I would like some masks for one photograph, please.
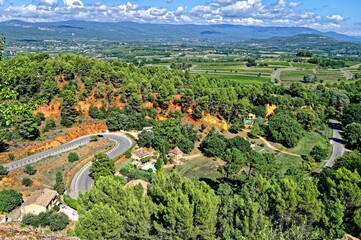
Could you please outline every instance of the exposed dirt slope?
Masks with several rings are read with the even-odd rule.
[[[10,152],[4,152],[0,154],[0,164],[3,164],[9,162],[9,154],[13,154],[16,159],[20,159],[27,156],[32,153],[40,152],[51,148],[59,146],[65,143],[73,140],[79,137],[95,133],[104,132],[107,128],[106,123],[96,123],[92,124],[87,124],[72,128],[71,128],[64,134],[53,139],[48,140],[38,144],[34,144],[24,148],[20,149],[16,149]]]

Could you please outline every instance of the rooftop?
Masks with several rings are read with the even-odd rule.
[[[56,191],[46,188],[44,189],[35,191],[34,193],[30,195],[30,197],[25,200],[23,205],[25,206],[33,204],[39,205],[45,207],[47,207],[54,198],[56,197],[57,193]]]
[[[148,151],[143,148],[139,148],[141,149],[138,149],[132,152],[136,157],[143,158],[149,156],[150,154]]]
[[[183,154],[183,152],[177,147],[176,147],[170,152],[176,155],[181,154]]]

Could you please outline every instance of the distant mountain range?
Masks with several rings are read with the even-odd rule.
[[[314,29],[301,27],[271,27],[247,26],[223,24],[219,25],[194,25],[190,24],[184,25],[160,24],[149,24],[129,22],[108,23],[102,22],[80,21],[51,22],[45,23],[29,23],[15,20],[0,23],[0,32],[6,33],[7,39],[21,41],[30,41],[60,39],[95,39],[117,41],[159,42],[167,41],[172,42],[176,41],[179,42],[220,42],[229,43],[243,41],[251,39],[266,39],[274,37],[286,37],[303,34],[319,35],[332,38],[340,41],[355,42],[361,42],[361,37],[350,36],[333,32],[321,32]]]

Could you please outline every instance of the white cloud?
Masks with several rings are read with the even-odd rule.
[[[80,0],[63,0],[63,2],[66,7],[75,8],[80,8],[84,7],[84,5],[82,1]]]
[[[4,4],[4,0],[0,0],[0,6]]]
[[[332,20],[338,21],[342,21],[343,19],[343,17],[339,15],[330,15],[332,16],[327,16],[327,19]]]
[[[55,6],[58,5],[58,0],[36,0],[34,1],[41,5]]]
[[[178,6],[176,10],[174,12],[175,15],[179,15],[183,13],[185,10],[186,9],[182,6]]]
[[[290,2],[288,5],[288,6],[294,8],[292,7],[296,7],[300,5],[300,3],[298,2]]]
[[[281,0],[274,0],[274,4],[268,4],[263,0],[209,0],[209,3],[199,4],[189,9],[184,6],[179,6],[175,9],[170,9],[162,7],[152,6],[145,7],[131,2],[107,5],[106,1],[94,0],[94,4],[84,4],[82,0],[33,0],[33,4],[23,5],[12,4],[4,10],[0,10],[0,20],[5,21],[5,20],[16,19],[27,21],[58,21],[74,19],[84,20],[109,21],[127,21],[157,23],[173,23],[218,24],[226,23],[233,24],[250,25],[273,26],[305,26],[312,27],[322,30],[331,30],[339,27],[344,18],[340,15],[330,15],[325,17],[321,16],[313,11],[300,11],[299,7],[300,3],[295,1]],[[5,1],[0,0],[0,3]],[[61,2],[64,4],[57,4]]]

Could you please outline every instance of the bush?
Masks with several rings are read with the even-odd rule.
[[[90,140],[91,142],[98,141],[99,137],[96,135],[92,135],[91,137],[90,135]]]
[[[311,75],[305,75],[303,78],[303,83],[313,83],[317,82],[317,76],[313,75],[309,74]]]
[[[23,178],[22,181],[22,185],[26,186],[27,187],[31,186],[33,182],[30,178]]]
[[[6,168],[4,166],[0,165],[0,180],[8,174],[8,172]]]
[[[132,156],[132,154],[130,150],[127,150],[124,154],[125,157],[127,158],[131,158]]]
[[[156,170],[158,170],[158,171],[162,169],[164,164],[164,162],[162,158],[158,158],[155,165]]]
[[[148,161],[152,158],[149,156],[147,157],[142,158],[139,160],[143,163],[145,163],[150,162]]]
[[[150,182],[154,174],[152,173],[154,172],[150,172],[136,168],[136,166],[130,164],[126,166],[119,171],[122,175],[128,177],[128,180],[142,179],[143,180]]]
[[[36,215],[29,213],[31,214],[25,214],[22,218],[22,223],[26,225],[29,225],[34,227],[38,227],[40,224],[38,220],[38,217]]]
[[[34,227],[43,226],[41,227],[50,226],[51,231],[55,231],[62,230],[66,227],[69,222],[69,218],[68,217],[65,213],[52,210],[45,212],[41,212],[39,215],[29,214],[24,215],[22,219],[22,223],[26,225],[30,225]]]
[[[44,132],[46,132],[50,130],[55,128],[56,126],[56,124],[54,120],[52,119],[48,119],[45,121]]]
[[[319,162],[327,158],[327,149],[322,147],[318,145],[317,145],[313,147],[310,153],[310,154],[315,160]]]
[[[74,162],[79,160],[80,159],[78,154],[74,152],[70,152],[68,156],[68,161],[70,162]]]
[[[56,231],[65,229],[68,223],[69,223],[69,219],[67,215],[65,213],[61,212],[56,212],[54,213],[53,213],[49,216],[50,228],[52,231]]]
[[[12,190],[2,190],[0,193],[0,211],[3,212],[9,212],[14,209],[18,206],[20,206],[22,202],[22,195],[14,190],[10,189]]]
[[[26,165],[24,171],[26,173],[30,175],[34,175],[35,174],[37,170],[35,169],[30,165]]]
[[[231,128],[230,126],[229,132],[236,134],[237,133],[242,130],[241,125],[239,124],[232,124]]]
[[[56,205],[51,209],[58,212],[60,210],[60,206],[58,205]]]
[[[63,200],[64,198],[64,203],[65,201],[66,205],[76,210],[78,210],[79,206],[79,202],[75,199],[72,198],[68,195],[64,195]]]

